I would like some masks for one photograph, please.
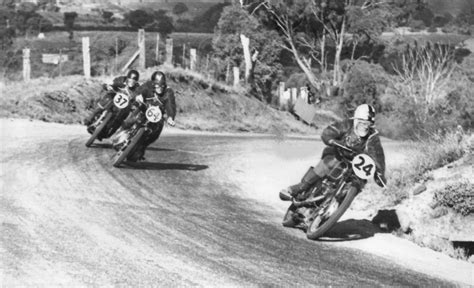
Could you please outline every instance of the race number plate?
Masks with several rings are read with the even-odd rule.
[[[360,154],[356,156],[355,156],[352,161],[352,168],[355,173],[359,178],[364,179],[368,179],[373,177],[375,173],[376,168],[374,160],[369,156],[365,154]]]
[[[126,95],[121,93],[117,93],[114,97],[114,105],[120,109],[122,109],[128,106],[129,102],[129,97]]]
[[[162,117],[162,114],[160,109],[158,108],[160,107],[152,106],[146,110],[146,116],[149,122],[156,123],[160,121]]]

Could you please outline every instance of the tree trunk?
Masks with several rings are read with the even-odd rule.
[[[340,60],[343,44],[345,29],[345,23],[346,19],[344,16],[342,24],[341,31],[338,36],[339,37],[338,42],[336,49],[334,65],[333,84],[334,86],[338,86],[341,82]]]
[[[251,69],[252,67],[252,61],[250,53],[249,42],[249,38],[242,34],[240,34],[241,41],[243,48],[245,63],[245,83],[249,83]]]
[[[320,88],[320,84],[313,72],[311,70],[304,62],[299,55],[295,46],[294,47],[294,43],[290,41],[291,50],[299,66],[303,71],[307,77],[311,85],[319,90]]]

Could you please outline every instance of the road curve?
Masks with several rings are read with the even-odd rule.
[[[31,285],[113,285],[142,286],[149,285],[170,286],[296,286],[327,285],[376,286],[393,285],[434,287],[455,285],[434,277],[414,272],[381,258],[355,250],[337,247],[330,243],[305,240],[303,232],[285,228],[278,222],[282,212],[246,196],[247,192],[234,176],[242,172],[232,164],[241,163],[247,151],[264,151],[278,147],[283,150],[300,145],[303,141],[289,140],[281,142],[271,138],[166,134],[147,151],[145,162],[121,169],[113,168],[110,162],[113,151],[106,143],[88,149],[83,145],[88,138],[82,127],[51,124],[25,123],[20,128],[8,126],[5,120],[2,131],[0,215],[2,220],[0,239],[0,286]],[[8,129],[26,129],[20,135]],[[295,158],[304,153],[297,152]]]

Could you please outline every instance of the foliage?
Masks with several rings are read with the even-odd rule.
[[[192,21],[193,27],[192,31],[197,32],[212,33],[218,22],[225,7],[229,5],[228,3],[219,3],[213,6],[212,6],[205,12],[201,15],[197,17]]]
[[[178,2],[173,8],[173,14],[178,15],[180,15],[188,11],[189,10],[185,3],[181,2]]]
[[[109,23],[113,21],[115,19],[111,18],[113,17],[114,13],[109,11],[104,10],[102,13],[102,17],[106,23]]]
[[[474,185],[466,180],[464,181],[455,183],[447,185],[441,189],[435,191],[434,198],[433,196],[434,201],[440,205],[451,208],[458,213],[464,216],[474,213]]]
[[[258,82],[256,87],[269,103],[271,99],[272,84],[279,74],[281,69],[281,64],[278,63],[281,49],[280,43],[280,38],[276,32],[267,30],[260,24],[256,18],[250,15],[247,11],[236,5],[225,8],[219,21],[213,39],[213,47],[216,56],[224,62],[223,68],[228,65],[240,67],[244,65],[244,59],[242,46],[240,36],[242,34],[250,38],[250,50],[259,52],[254,72],[254,79]]]
[[[136,29],[144,28],[145,26],[146,25],[152,23],[154,20],[152,15],[143,10],[137,9],[139,10],[134,10],[126,14],[125,15],[125,19],[129,22],[130,26]]]
[[[342,97],[341,102],[342,109],[346,115],[351,115],[354,110],[358,105],[366,103],[367,104],[373,105],[376,110],[380,112],[381,108],[380,96],[385,87],[387,80],[383,78],[384,72],[381,66],[374,64],[370,64],[364,61],[354,61],[352,62],[347,62],[345,66],[349,66],[345,75],[345,79],[342,85]]]
[[[429,173],[433,170],[453,162],[461,158],[465,154],[465,149],[460,142],[455,132],[451,132],[453,133],[432,135],[431,138],[422,140],[414,143],[415,150],[407,153],[409,153],[407,162],[401,168],[393,169],[388,173],[387,178],[388,187],[382,191],[394,204],[398,204],[402,200],[408,197],[408,191],[414,184],[429,178]]]
[[[64,15],[64,23],[66,28],[69,33],[69,39],[72,40],[73,38],[73,28],[76,17],[77,19],[78,14],[75,12],[65,12]]]

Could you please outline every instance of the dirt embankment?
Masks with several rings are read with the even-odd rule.
[[[197,74],[178,69],[159,67],[168,74],[168,85],[175,90],[178,108],[177,123],[177,128],[207,131],[230,132],[259,132],[280,134],[288,133],[313,134],[316,130],[296,120],[290,113],[274,109],[251,97],[242,89],[236,89],[208,80]],[[8,85],[0,89],[2,96],[0,100],[0,117],[12,117],[36,119],[45,121],[71,124],[76,123],[81,123],[84,118],[95,105],[101,94],[101,84],[111,82],[112,77],[93,78],[87,81],[78,76],[51,79],[47,78],[35,79],[27,84],[19,83]],[[153,70],[150,69],[141,74],[141,79],[148,80]],[[332,120],[328,119],[327,124]]]

